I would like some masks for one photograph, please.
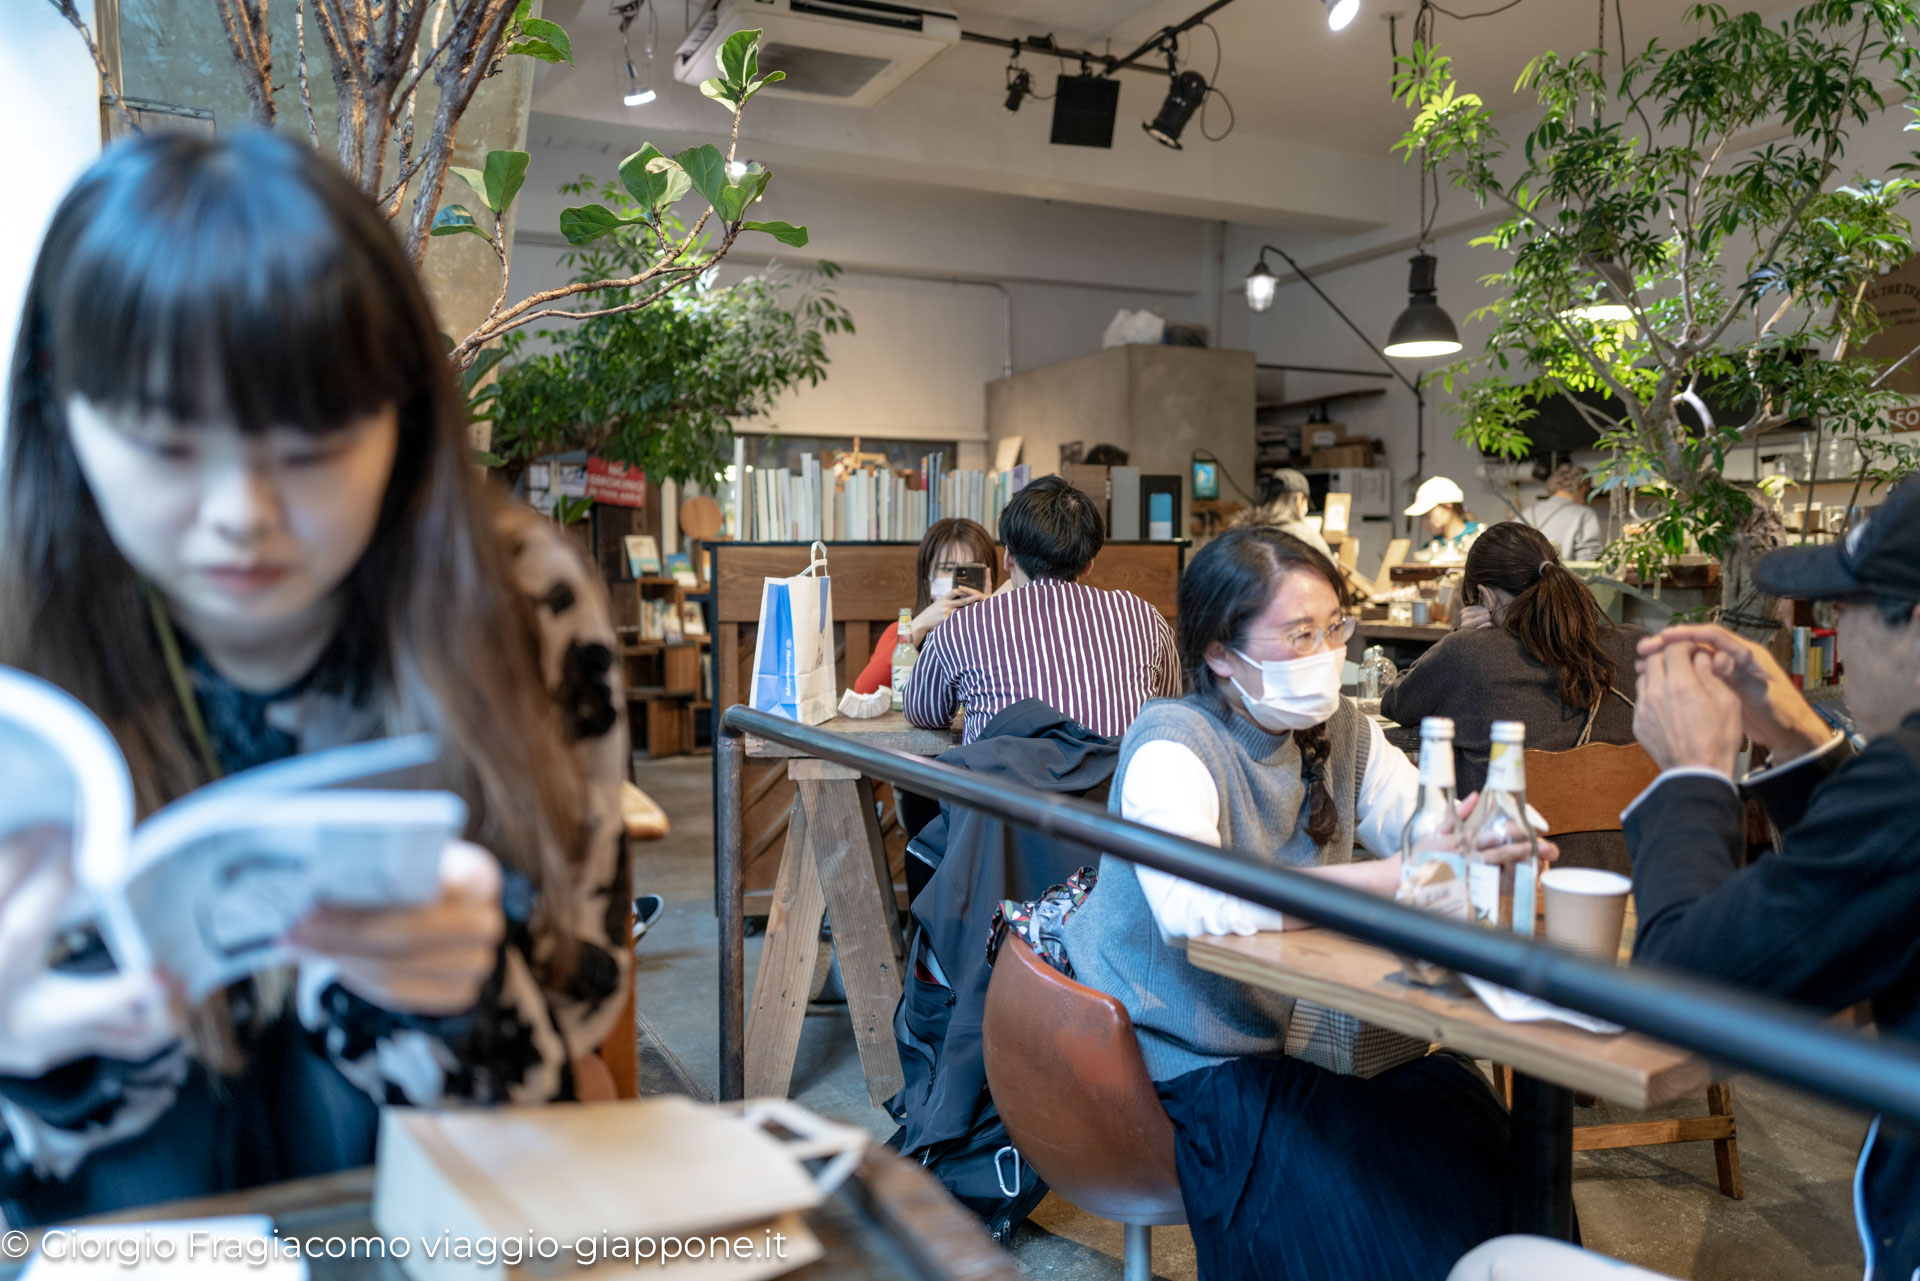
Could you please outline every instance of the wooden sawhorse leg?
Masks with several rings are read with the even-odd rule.
[[[797,788],[745,1034],[745,1083],[748,1096],[787,1096],[817,955],[818,932],[823,915],[830,921],[870,1100],[878,1106],[905,1084],[891,1027],[901,993],[904,952],[890,883],[883,886],[885,861],[870,783],[851,769],[828,762],[796,758],[787,769]]]

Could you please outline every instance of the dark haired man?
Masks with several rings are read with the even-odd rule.
[[[1869,1000],[1881,1038],[1913,1046],[1920,1038],[1920,828],[1912,814],[1920,788],[1920,477],[1897,486],[1880,509],[1836,546],[1778,549],[1756,564],[1755,582],[1777,596],[1840,602],[1838,638],[1848,710],[1867,746],[1858,752],[1818,715],[1764,648],[1716,627],[1675,626],[1642,641],[1635,733],[1663,772],[1623,815],[1640,917],[1634,957],[1834,1011]],[[1920,1274],[1920,1142],[1911,1128],[1876,1120],[1861,1155],[1854,1198],[1870,1281],[1905,1281]],[[1740,870],[1744,833],[1741,788],[1759,799],[1782,834],[1780,851]],[[1743,736],[1769,749],[1772,767],[1735,783],[1735,759]]]
[[[1178,660],[1170,627],[1151,605],[1128,592],[1095,589],[1078,583],[1103,544],[1102,517],[1090,499],[1056,475],[1035,480],[1013,496],[998,521],[1010,589],[952,615],[928,637],[904,694],[905,716],[916,725],[945,728],[958,708],[967,708],[964,742],[972,742],[997,712],[1023,699],[1036,697],[1099,735],[1121,735],[1148,699],[1180,693]]]

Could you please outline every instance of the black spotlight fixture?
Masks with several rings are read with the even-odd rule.
[[[1180,135],[1209,92],[1205,79],[1196,71],[1188,70],[1173,76],[1168,93],[1155,120],[1142,125],[1143,131],[1163,145],[1176,150],[1181,149]]]
[[[1031,74],[1014,62],[1009,64],[1006,70],[1006,91],[1005,108],[1010,112],[1017,112],[1024,97],[1033,95]]]
[[[1437,260],[1422,249],[1410,261],[1409,304],[1395,321],[1383,350],[1386,355],[1399,358],[1416,358],[1450,354],[1461,350],[1462,346],[1453,320],[1438,303],[1436,282]]]

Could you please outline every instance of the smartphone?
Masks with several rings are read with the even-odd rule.
[[[956,587],[969,587],[984,594],[989,592],[987,566],[976,562],[960,564],[955,567],[954,582]]]

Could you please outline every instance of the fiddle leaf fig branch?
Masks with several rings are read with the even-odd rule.
[[[508,306],[509,262],[503,227],[531,166],[528,153],[495,149],[477,169],[453,164],[461,119],[484,81],[500,72],[509,56],[552,63],[573,62],[572,40],[560,25],[536,16],[529,0],[295,0],[296,73],[277,82],[269,0],[214,0],[256,122],[271,128],[279,117],[276,94],[290,87],[297,91],[308,136],[320,145],[306,69],[306,28],[309,15],[328,59],[336,97],[333,148],[346,172],[398,226],[403,247],[418,267],[434,237],[472,234],[488,242],[498,260],[502,277],[497,299],[480,325],[452,347],[451,357],[462,369],[470,367],[484,347],[524,324],[545,318],[599,316],[646,308],[718,264],[743,232],[762,233],[792,247],[806,244],[806,230],[781,222],[749,222],[744,216],[765,191],[771,175],[758,164],[735,165],[742,109],[763,88],[784,78],[782,72],[759,73],[760,31],[738,31],[726,41],[718,57],[720,74],[701,88],[732,115],[726,151],[708,144],[667,157],[648,144],[621,166],[622,184],[641,206],[639,215],[617,215],[599,203],[563,212],[560,230],[577,246],[633,225],[650,226],[659,253],[629,276],[577,281]],[[73,0],[48,0],[80,33],[129,128],[138,129]],[[664,231],[675,203],[695,192],[710,206],[683,234]],[[471,189],[489,216],[486,226],[465,203],[442,203],[449,174]],[[582,295],[598,295],[599,306],[585,312],[554,305]],[[430,125],[416,135],[416,106],[431,110]],[[419,102],[428,81],[435,91],[430,105]]]
[[[1457,84],[1449,58],[1424,44],[1398,60],[1393,90],[1414,115],[1397,149],[1505,216],[1475,244],[1501,251],[1506,267],[1485,280],[1500,299],[1475,315],[1493,322],[1483,351],[1443,372],[1461,418],[1459,434],[1489,453],[1520,458],[1531,448],[1527,427],[1541,398],[1565,397],[1600,434],[1599,486],[1650,498],[1653,514],[1608,547],[1609,559],[1649,572],[1694,546],[1725,561],[1721,612],[1731,621],[1751,615],[1753,593],[1741,570],[1781,533],[1751,484],[1727,479],[1728,455],[1764,432],[1803,422],[1854,441],[1861,461],[1856,485],[1885,480],[1916,452],[1882,440],[1889,371],[1857,354],[1880,323],[1865,299],[1868,284],[1912,254],[1912,229],[1901,209],[1917,188],[1920,153],[1885,174],[1839,182],[1846,146],[1857,130],[1893,128],[1890,100],[1919,128],[1920,72],[1911,40],[1920,22],[1913,0],[1817,0],[1779,23],[1701,3],[1686,12],[1701,35],[1674,48],[1655,41],[1610,67],[1601,51],[1535,57],[1517,81],[1542,109],[1536,124],[1510,144],[1482,98]],[[1625,309],[1625,322],[1594,315],[1599,303]]]

